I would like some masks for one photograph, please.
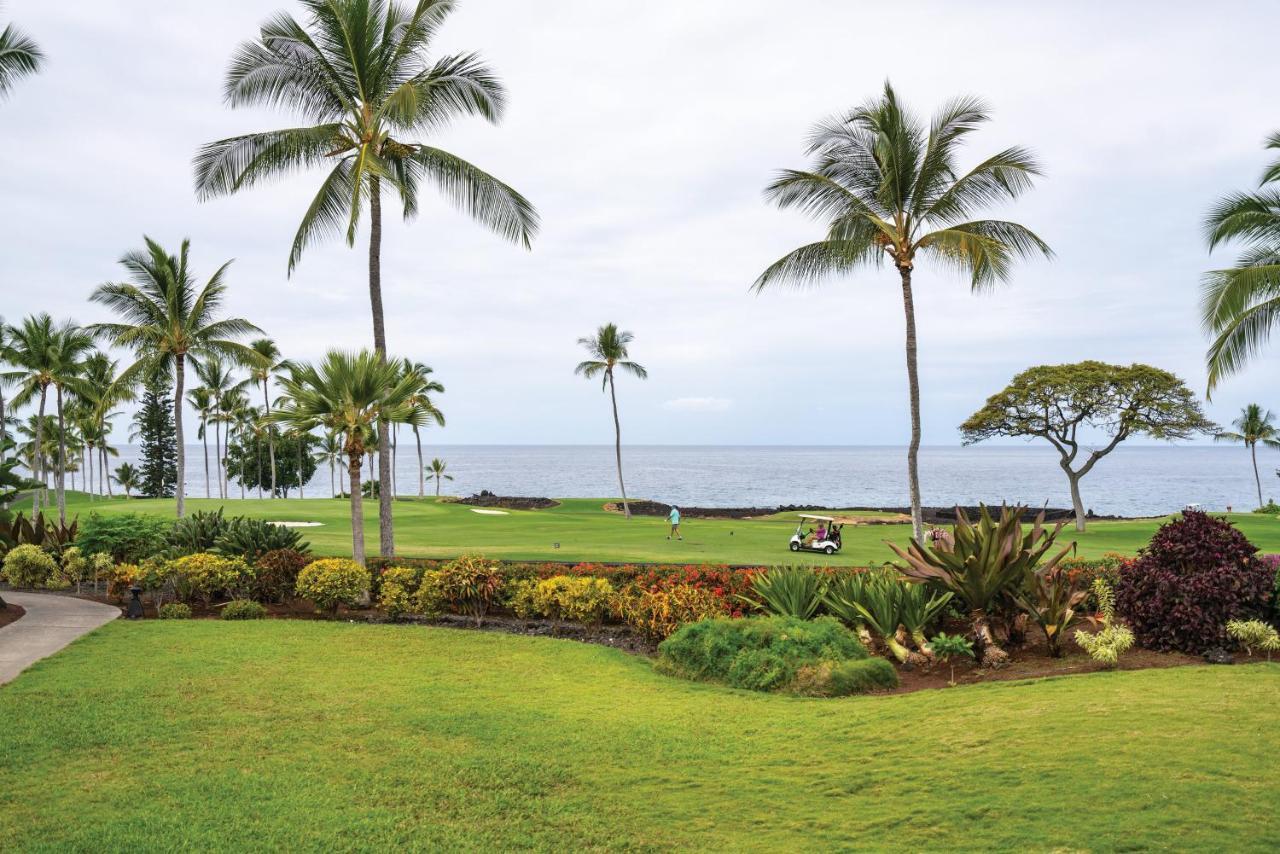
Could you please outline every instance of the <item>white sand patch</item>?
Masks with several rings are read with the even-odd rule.
[[[471,508],[471,512],[484,515],[501,516],[510,515],[507,511],[503,510],[483,508]]]
[[[272,521],[269,523],[288,528],[294,528],[317,527],[321,526],[325,523],[310,521]]]

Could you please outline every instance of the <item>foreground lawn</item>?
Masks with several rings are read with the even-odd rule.
[[[511,560],[707,563],[766,565],[783,563],[869,565],[892,559],[884,540],[905,544],[910,534],[910,525],[845,526],[843,551],[835,556],[790,553],[786,547],[796,525],[794,514],[748,520],[684,520],[684,541],[666,541],[667,526],[662,519],[635,516],[631,521],[602,509],[606,499],[567,499],[551,510],[511,511],[506,515],[481,515],[465,505],[412,499],[395,502],[398,554],[417,557],[454,557],[465,552],[482,552],[488,556]],[[189,510],[225,508],[227,515],[246,514],[277,521],[316,521],[323,525],[303,531],[318,554],[350,555],[349,505],[345,500],[315,499],[225,501],[188,498]],[[1082,536],[1069,527],[1062,534],[1063,545],[1078,539],[1080,556],[1099,556],[1110,550],[1132,554],[1147,542],[1161,520],[1094,522]],[[69,500],[69,512],[85,517],[89,512],[148,512],[174,517],[173,500],[91,501],[79,493]],[[1280,552],[1280,519],[1252,514],[1233,514],[1230,518],[1265,552]],[[365,501],[367,546],[376,553],[376,503]]]
[[[909,850],[1140,850],[1156,848],[1266,851],[1280,847],[1279,711],[1280,665],[1177,668],[837,700],[808,700],[744,693],[660,677],[645,659],[572,642],[417,627],[273,621],[258,624],[114,622],[0,689],[0,836],[6,849],[341,849],[374,848],[823,850],[838,847]]]

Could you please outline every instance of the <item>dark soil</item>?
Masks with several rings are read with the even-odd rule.
[[[764,516],[780,513],[803,512],[833,513],[844,510],[846,515],[855,514],[859,511],[893,513],[910,517],[910,507],[848,508],[836,508],[808,505],[781,505],[774,507],[680,507],[681,516],[692,518],[722,518],[741,519]],[[932,525],[954,524],[956,518],[956,506],[922,508],[924,523]],[[635,515],[665,517],[670,511],[672,505],[646,500],[628,501],[631,512]],[[1047,522],[1068,521],[1074,519],[1074,510],[1061,508],[1045,508],[1045,517]],[[1087,517],[1092,520],[1122,520],[1129,517],[1098,515],[1089,510]],[[1033,521],[1042,508],[1027,508],[1024,512],[1024,521]],[[971,518],[978,516],[979,506],[961,507]],[[605,508],[617,512],[622,512],[621,504],[611,503]],[[898,519],[884,519],[884,524],[898,523]],[[874,525],[877,520],[868,518],[861,521]],[[1000,507],[999,503],[995,502],[987,506]]]
[[[456,503],[478,507],[507,509],[512,510],[533,510],[546,509],[557,506],[559,502],[552,499],[540,497],[521,497],[499,496],[487,490],[482,491],[467,498],[458,499]]]
[[[25,614],[25,610],[21,607],[12,603],[8,603],[6,607],[0,607],[0,627],[2,627],[16,621]]]

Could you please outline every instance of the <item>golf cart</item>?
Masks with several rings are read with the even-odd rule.
[[[833,517],[809,514],[799,514],[800,521],[795,532],[790,540],[789,548],[793,552],[805,551],[818,552],[831,555],[840,550],[842,546],[840,528]]]

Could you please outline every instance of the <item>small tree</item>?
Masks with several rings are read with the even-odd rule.
[[[931,649],[935,657],[949,666],[949,686],[955,686],[954,666],[953,657],[967,657],[972,658],[974,654],[972,641],[961,636],[954,635],[948,636],[944,631],[933,638],[930,642]]]
[[[1031,367],[1017,375],[1007,387],[993,396],[960,427],[965,445],[999,436],[1044,438],[1060,453],[1059,464],[1069,480],[1077,531],[1085,531],[1086,517],[1078,483],[1102,459],[1126,439],[1139,434],[1170,442],[1218,430],[1204,415],[1194,394],[1177,375],[1147,365],[1115,366],[1092,360],[1074,364]],[[1102,433],[1108,440],[1099,448],[1085,449],[1086,438],[1080,435],[1082,428]]]
[[[139,411],[135,416],[136,434],[141,445],[141,461],[139,490],[142,495],[153,498],[170,497],[174,495],[177,477],[177,449],[175,425],[169,400],[172,386],[167,376],[156,372],[147,382]]]

